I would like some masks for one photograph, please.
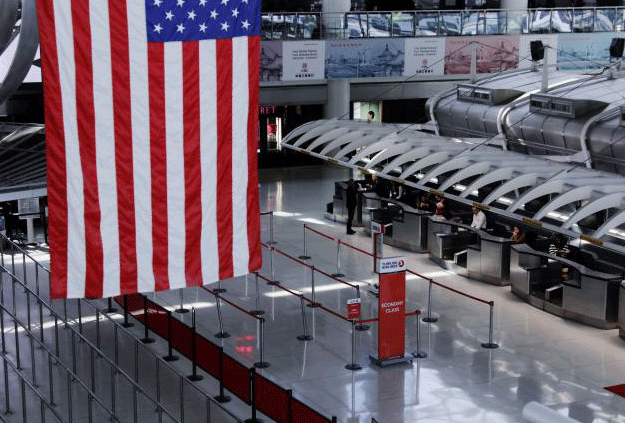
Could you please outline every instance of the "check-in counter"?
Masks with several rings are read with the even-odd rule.
[[[599,328],[608,329],[617,327],[619,310],[619,283],[621,279],[620,275],[602,272],[591,269],[571,260],[535,250],[524,244],[511,245],[511,254],[510,277],[513,293],[525,299],[531,304],[553,314],[579,321]],[[563,268],[567,269],[567,276],[563,276]]]
[[[363,220],[363,225],[367,233],[370,233],[371,225],[371,221],[387,225],[391,225],[389,230],[385,231],[384,243],[411,251],[418,252],[425,252],[427,249],[427,230],[428,216],[432,213],[425,211],[416,209],[398,201],[378,197],[375,193],[363,193],[362,196],[364,205]]]
[[[477,230],[468,225],[454,221],[445,219],[438,216],[434,215],[428,217],[427,238],[427,249],[429,254],[429,258],[441,266],[457,272],[461,274],[466,270],[466,255],[464,261],[460,255],[467,250],[468,246],[474,242],[477,232]]]
[[[485,231],[477,230],[478,242],[467,247],[467,272],[469,277],[473,279],[483,281],[497,286],[510,285],[510,247],[512,243],[509,238],[495,236]]]

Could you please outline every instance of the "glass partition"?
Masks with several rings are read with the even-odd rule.
[[[530,15],[529,30],[530,33],[547,33],[551,32],[551,9],[539,9],[529,11]]]
[[[501,13],[505,13],[505,34],[525,34],[529,32],[529,11],[524,10],[520,11],[510,10],[512,11],[506,11]]]
[[[367,17],[369,32],[369,37],[389,37],[391,34],[391,13],[368,13]]]
[[[589,9],[572,9],[572,32],[591,32],[594,26],[594,15],[593,10]]]
[[[461,35],[461,26],[462,28],[461,20],[462,12],[445,12],[440,14],[438,30],[438,35],[453,36],[457,36]]]
[[[568,33],[572,32],[572,11],[569,9],[564,9],[560,10],[553,10],[551,17],[551,26],[552,32],[564,33]]]
[[[434,36],[438,34],[438,28],[439,12],[417,12],[415,16],[416,23],[415,28],[415,36]]]
[[[410,37],[414,36],[415,32],[415,14],[408,12],[398,12],[392,14],[392,23],[391,30],[392,36],[399,37]]]
[[[360,13],[349,13],[345,15],[345,25],[344,23],[345,37],[348,38],[355,38],[368,37],[368,21],[366,18],[366,14]]]
[[[616,19],[616,9],[612,8],[608,9],[597,9],[596,11],[594,23],[594,31],[599,32],[605,32],[614,31],[615,26],[614,23]]]

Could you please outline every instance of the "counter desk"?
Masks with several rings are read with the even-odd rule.
[[[535,306],[553,314],[605,329],[616,328],[618,324],[619,306],[619,292],[620,275],[602,272],[588,268],[572,260],[535,250],[525,244],[516,244],[511,246],[510,263],[510,277],[513,293]]]

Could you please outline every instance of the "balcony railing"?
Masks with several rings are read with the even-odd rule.
[[[379,12],[349,12],[338,14],[306,13],[263,13],[262,18],[261,31],[263,40],[293,40],[337,38],[408,37],[529,34],[538,33],[564,33],[624,31],[625,7],[601,8],[569,8],[513,10],[413,11]]]

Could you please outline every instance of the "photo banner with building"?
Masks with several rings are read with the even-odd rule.
[[[320,80],[325,79],[325,42],[321,40],[308,40],[310,41],[284,42],[282,46],[282,61],[283,65],[282,80],[287,81]]]
[[[423,75],[443,75],[445,70],[445,38],[434,38],[425,37],[421,38],[410,38],[405,40],[405,59],[404,76]]]
[[[564,70],[602,69],[610,59],[609,49],[612,38],[618,37],[622,37],[622,33],[608,32],[603,33],[563,34],[558,34],[558,53],[557,57],[558,69]]]
[[[405,39],[387,39],[368,39],[354,40],[326,41],[326,63],[326,79],[384,77],[402,76],[404,71]]]
[[[260,82],[277,81],[282,80],[283,65],[282,46],[282,41],[264,41],[261,43],[260,64]]]
[[[490,73],[495,73],[511,69],[517,69],[519,62],[519,36],[483,36],[475,37],[471,37],[447,37],[446,43],[445,74],[470,74],[471,66],[471,52],[472,48],[471,43],[475,43],[476,48],[477,62],[476,72],[481,74]]]

